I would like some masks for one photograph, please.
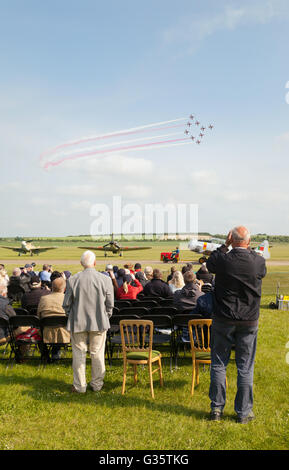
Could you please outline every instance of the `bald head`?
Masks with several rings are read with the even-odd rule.
[[[249,246],[250,242],[250,233],[248,229],[246,227],[242,226],[238,226],[234,228],[233,229],[231,233],[232,245],[233,249],[235,247],[243,247],[247,248]]]

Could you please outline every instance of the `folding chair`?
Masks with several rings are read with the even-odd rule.
[[[185,313],[183,314],[178,314],[173,317],[172,320],[174,332],[175,360],[175,368],[177,368],[177,361],[180,347],[184,345],[184,355],[185,353],[185,347],[190,345],[190,341],[188,328],[188,324],[189,320],[196,319],[200,319],[204,318],[200,315]]]
[[[115,300],[114,304],[114,308],[115,307],[119,309],[121,309],[126,307],[130,307],[131,305],[130,301],[128,300]]]
[[[161,358],[161,352],[152,349],[153,339],[153,322],[149,320],[120,320],[120,329],[122,341],[123,362],[124,366],[122,392],[124,394],[126,385],[127,367],[130,363],[133,367],[134,371],[134,383],[137,384],[137,365],[148,365],[151,392],[152,398],[154,398],[153,379],[153,375],[155,372],[159,372],[160,383],[163,387],[163,380]],[[152,366],[156,361],[159,367],[153,370]],[[146,338],[149,341],[146,343]]]
[[[173,317],[178,314],[178,310],[174,307],[170,306],[157,306],[159,307],[155,307],[150,310],[150,315],[167,315],[171,317]]]
[[[25,344],[34,345],[37,349],[42,343],[42,339],[35,340],[32,338],[27,340],[17,339],[15,335],[15,329],[19,327],[25,327],[36,328],[40,331],[40,322],[38,317],[31,315],[18,315],[10,317],[9,321],[11,332],[11,341],[12,353],[14,361],[19,360],[20,354],[20,346]]]
[[[149,314],[149,309],[144,307],[138,307],[133,306],[133,307],[120,308],[119,314],[120,315],[124,318],[128,315],[138,315],[136,316],[141,317],[144,315]]]
[[[30,312],[26,309],[19,307],[15,307],[14,310],[17,316],[18,315],[30,315]]]
[[[174,351],[174,335],[172,323],[172,319],[170,316],[166,315],[149,314],[142,317],[141,320],[151,320],[153,323],[153,347],[156,347],[162,345],[168,344],[170,351],[170,369],[172,372],[172,362]]]
[[[120,329],[120,325],[119,327],[120,320],[127,319],[139,319],[139,316],[138,316],[134,314],[129,314],[124,316],[122,315],[112,315],[110,318],[110,328],[107,333],[107,342],[108,358],[110,366],[112,363],[113,352],[113,348],[116,346],[121,346],[122,342],[121,340]]]
[[[158,304],[156,300],[149,300],[145,299],[147,300],[139,300],[138,303],[138,307],[142,307],[150,309],[158,306]]]
[[[51,315],[40,319],[40,325],[43,341],[41,355],[41,361],[45,366],[48,361],[50,352],[51,353],[54,345],[58,345],[66,350],[71,343],[70,342],[66,343],[60,342],[48,342],[44,341],[45,337],[45,333],[44,329],[48,327],[48,328],[52,328],[57,329],[66,327],[68,318],[66,315]]]
[[[211,336],[211,331],[212,319],[191,319],[188,323],[192,356],[192,378],[191,395],[193,396],[194,392],[195,384],[199,385],[199,365],[202,364],[211,364],[211,348],[210,344]],[[226,387],[228,387],[227,376],[226,378]]]
[[[174,305],[173,301],[173,297],[171,297],[164,299],[160,299],[159,301],[159,305],[162,306],[172,306]]]

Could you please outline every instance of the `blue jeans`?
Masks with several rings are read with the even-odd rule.
[[[258,326],[230,325],[213,320],[211,334],[211,380],[209,394],[211,401],[211,409],[218,408],[223,410],[226,400],[226,369],[233,344],[235,348],[235,358],[237,369],[237,390],[234,407],[236,413],[241,417],[245,417],[249,414],[253,407],[253,382],[254,364],[256,349]]]

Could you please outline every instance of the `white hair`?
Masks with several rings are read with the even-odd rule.
[[[243,236],[241,235],[240,234],[239,227],[234,227],[232,231],[232,239],[236,242],[242,242],[240,241],[248,242],[250,238],[250,232],[247,230]]]
[[[17,267],[13,269],[13,276],[20,276],[21,272],[20,268],[18,267]]]
[[[84,268],[93,267],[96,259],[95,254],[91,251],[87,250],[82,254],[80,262],[81,262],[81,264]]]

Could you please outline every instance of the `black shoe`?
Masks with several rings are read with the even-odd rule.
[[[221,409],[217,408],[213,409],[212,409],[210,413],[210,420],[213,421],[220,421],[222,417],[223,413]]]
[[[252,410],[246,417],[238,416],[237,417],[237,422],[242,424],[246,424],[251,421],[255,419],[255,416]]]

